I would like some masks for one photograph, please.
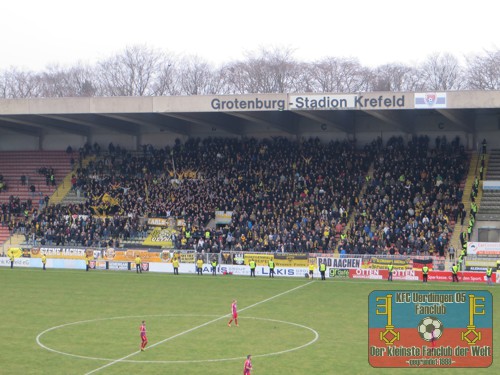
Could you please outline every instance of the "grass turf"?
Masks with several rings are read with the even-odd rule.
[[[368,296],[371,291],[383,289],[423,289],[422,283],[342,280],[310,281],[306,279],[257,277],[174,275],[150,273],[54,270],[0,268],[0,301],[4,313],[0,325],[2,340],[0,355],[0,374],[159,374],[242,374],[244,358],[248,353],[253,355],[254,374],[382,374],[417,373],[436,374],[442,372],[485,374],[500,367],[495,361],[490,369],[374,369],[368,364],[367,325]],[[430,283],[424,289],[487,289],[485,285]],[[139,354],[139,326],[142,319],[147,321],[149,349]],[[232,299],[237,299],[240,312],[240,327],[227,327]],[[491,287],[494,306],[500,304],[500,289]],[[498,327],[500,316],[494,313],[494,327]],[[494,330],[494,342],[498,342],[499,332]]]

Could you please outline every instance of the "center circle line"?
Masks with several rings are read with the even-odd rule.
[[[53,331],[70,326],[88,323],[92,323],[101,321],[137,318],[162,317],[213,317],[216,315],[184,314],[159,314],[155,315],[125,316],[93,319],[67,323],[49,328],[43,331],[37,335],[36,340],[37,344],[42,348],[51,352],[67,356],[84,359],[99,361],[114,361],[117,359],[86,356],[60,351],[53,348],[49,347],[41,342],[41,337],[47,333]],[[251,317],[239,317],[242,319],[249,319],[266,321],[291,325],[308,330],[313,333],[314,338],[305,344],[292,348],[276,352],[252,355],[256,358],[273,356],[283,354],[301,349],[311,345],[319,339],[319,333],[315,330],[307,326],[296,323],[279,320],[265,318]],[[234,357],[230,358],[220,358],[200,360],[135,360],[125,359],[120,362],[133,363],[160,363],[164,364],[173,363],[199,363],[220,362],[246,359],[246,357]]]

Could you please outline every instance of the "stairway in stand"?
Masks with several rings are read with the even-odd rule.
[[[493,188],[490,189],[481,189],[483,194],[482,204],[478,211],[477,218],[478,221],[500,221],[500,190]],[[486,175],[485,180],[494,181],[500,180],[500,150],[496,149],[493,149],[490,154],[489,160],[487,160],[485,173]]]
[[[9,231],[8,226],[4,226],[0,225],[0,255],[4,254],[8,254],[7,253],[8,248],[5,246],[4,245],[2,249],[2,246],[7,240],[10,236],[10,232]]]
[[[460,217],[457,223],[455,223],[450,243],[454,246],[455,250],[459,252],[461,250],[460,235],[461,231],[467,231],[467,227],[468,225],[471,200],[470,201],[470,196],[475,178],[477,174],[476,168],[477,166],[479,156],[475,151],[471,156],[469,164],[469,169],[465,181],[460,185],[463,190],[462,203],[463,203],[467,214],[464,220],[464,226],[460,225]],[[479,207],[480,197],[480,191],[476,200]]]
[[[373,180],[374,170],[374,163],[372,162],[369,167],[369,169],[366,175],[369,178],[367,182],[366,178],[358,196],[358,201],[360,201],[364,195],[367,189],[369,181]],[[353,227],[357,212],[357,207],[351,207],[351,211],[349,214],[348,222],[343,228],[342,233],[348,234],[351,228]],[[340,234],[336,234],[337,244],[339,243]],[[336,251],[337,253],[339,246],[337,246]]]

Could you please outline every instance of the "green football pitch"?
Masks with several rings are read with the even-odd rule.
[[[500,360],[494,356],[493,366],[486,369],[376,369],[368,365],[368,295],[372,290],[393,289],[424,289],[422,283],[412,282],[362,281],[329,279],[325,281],[291,278],[284,278],[181,275],[95,271],[20,269],[0,268],[0,303],[2,307],[0,365],[0,374],[242,374],[246,354],[253,354],[254,375],[327,374],[380,374],[413,373],[417,374],[458,373],[490,374],[500,369]],[[489,289],[493,293],[493,306],[500,306],[500,286],[489,287],[485,285],[433,283],[425,285],[425,289]],[[239,327],[227,327],[232,299],[238,299]],[[146,351],[139,352],[140,339],[139,328],[142,319],[147,323],[149,344]],[[500,313],[494,315],[494,327],[500,327]],[[500,330],[494,330],[494,344],[499,342]]]

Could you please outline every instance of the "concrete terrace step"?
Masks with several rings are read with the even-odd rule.
[[[0,225],[0,245],[1,245],[10,237],[10,233],[8,228],[9,227]]]
[[[62,205],[75,204],[82,203],[86,202],[87,199],[83,194],[82,192],[80,196],[78,196],[77,192],[70,190],[66,196],[65,196],[61,202]]]
[[[478,215],[485,216],[496,216],[500,215],[500,210],[495,210],[491,211],[485,211],[477,214],[476,217],[480,216]]]
[[[57,186],[47,185],[45,175],[38,173],[41,168],[53,168],[55,177],[56,184],[60,184],[63,179],[71,170],[71,165],[70,161],[71,157],[76,158],[77,154],[69,154],[64,151],[0,151],[0,172],[3,176],[8,189],[0,194],[0,203],[8,203],[10,195],[18,197],[23,201],[31,199],[34,207],[38,207],[38,202],[41,197],[52,195],[56,190]],[[21,185],[21,176],[23,175],[27,177],[26,185]],[[31,185],[35,185],[35,192],[33,195],[29,189]]]
[[[496,201],[484,201],[484,199],[481,203],[481,208],[485,208],[500,207],[500,204]]]
[[[481,200],[481,206],[498,205],[500,205],[500,200],[496,197],[485,197],[483,196]]]
[[[500,204],[494,204],[490,205],[483,205],[479,211],[481,213],[486,211],[487,210],[491,211],[492,210],[500,210]]]
[[[500,221],[500,213],[497,214],[493,213],[478,213],[476,216],[476,220],[479,221]]]

